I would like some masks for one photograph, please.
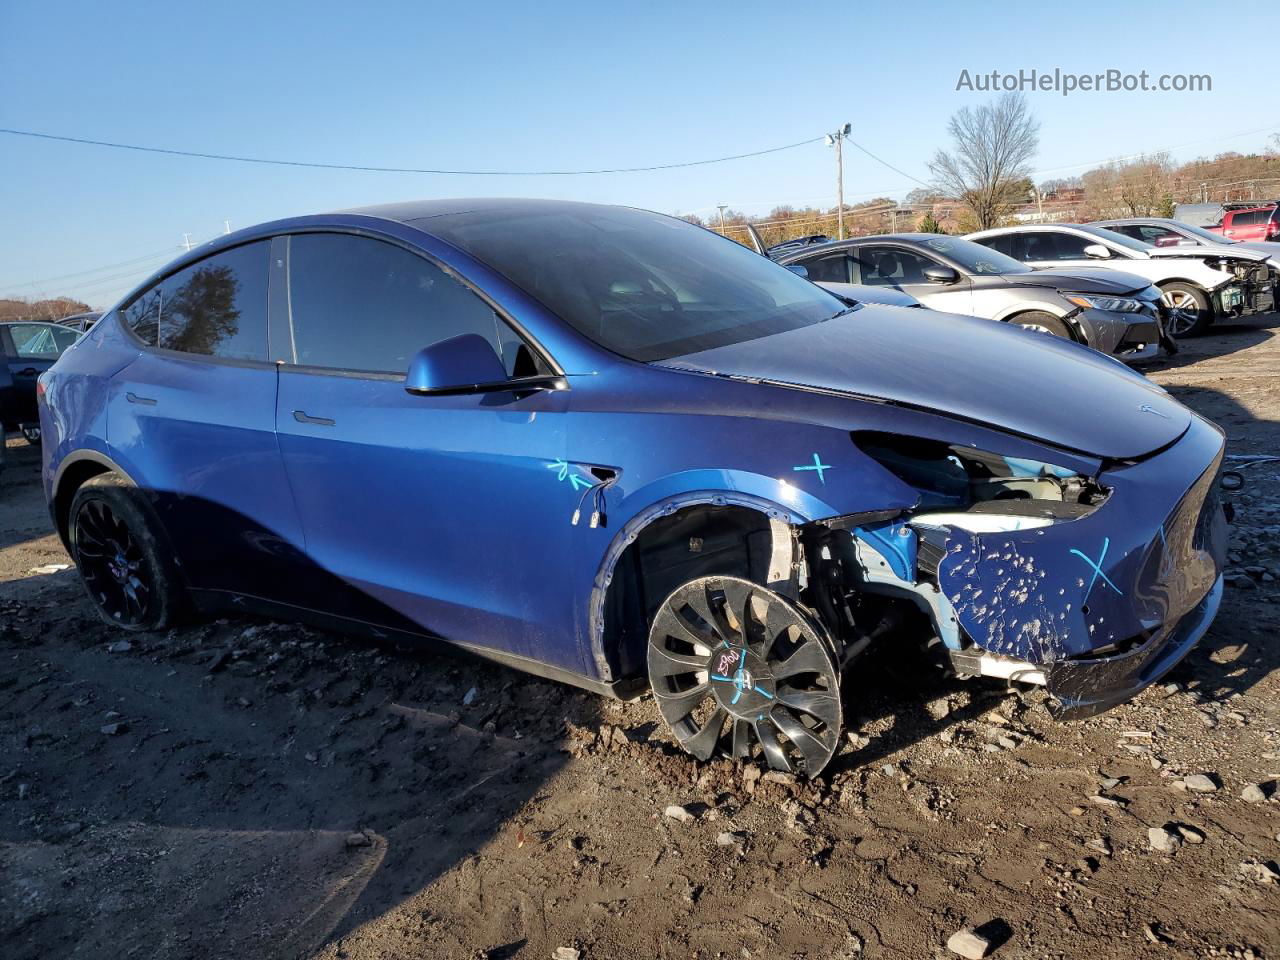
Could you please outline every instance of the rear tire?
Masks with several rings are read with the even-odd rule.
[[[1010,318],[1007,322],[1013,325],[1036,332],[1050,335],[1070,340],[1075,340],[1068,326],[1062,320],[1047,312],[1039,311],[1032,311]]]
[[[130,631],[161,630],[175,623],[187,604],[181,578],[159,523],[140,491],[117,473],[104,473],[88,479],[74,494],[67,519],[71,553],[89,597],[101,619],[112,625]]]
[[[1176,339],[1202,335],[1214,321],[1212,306],[1208,296],[1202,289],[1190,283],[1173,282],[1161,286],[1162,294],[1161,301],[1167,312],[1165,327],[1170,336]]]

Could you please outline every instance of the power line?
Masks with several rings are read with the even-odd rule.
[[[6,128],[0,128],[0,133],[54,141],[184,157],[283,166],[369,172],[475,176],[561,176],[629,173],[693,167],[750,158],[783,151],[818,142],[824,138],[817,137],[785,145],[725,157],[637,167],[581,170],[470,170],[368,166],[332,163],[273,159],[220,154],[129,144]]]
[[[39,286],[45,283],[60,281],[112,269],[129,266],[155,259],[166,254],[172,256],[176,255],[177,246],[172,246],[128,260],[67,274],[34,280],[15,283],[0,283],[0,289],[9,289]]]
[[[865,154],[882,165],[902,176],[926,187],[932,187],[932,185],[913,176],[888,163],[865,148],[855,141],[846,137],[847,141]]]

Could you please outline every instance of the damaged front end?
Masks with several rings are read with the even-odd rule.
[[[1265,262],[1231,257],[1216,257],[1203,260],[1206,266],[1232,275],[1234,280],[1213,291],[1215,310],[1218,316],[1243,316],[1274,311],[1277,306],[1277,272]]]
[[[994,677],[1046,686],[1057,716],[1086,717],[1128,699],[1172,668],[1206,631],[1217,609],[1225,547],[1225,520],[1216,493],[1223,448],[1221,432],[1195,417],[1184,436],[1155,454],[1132,461],[1093,461],[1093,467],[1066,467],[934,440],[867,432],[852,435],[859,449],[921,494],[913,510],[890,517],[839,518],[816,524],[802,534],[811,602],[854,653],[904,609],[924,613],[951,666],[962,675]]]

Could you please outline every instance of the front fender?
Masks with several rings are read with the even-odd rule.
[[[1070,311],[1064,309],[1061,304],[1042,298],[1025,299],[1010,305],[997,313],[991,319],[1002,322],[1006,321],[1019,314],[1035,311],[1040,311],[1048,313],[1060,319],[1066,316]]]

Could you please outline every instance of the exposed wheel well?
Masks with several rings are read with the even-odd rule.
[[[1058,316],[1049,310],[1041,308],[1030,308],[1032,309],[1019,310],[1001,318],[1001,322],[1011,323],[1020,318],[1024,318],[1030,315],[1042,314],[1059,322],[1067,329],[1074,341],[1084,343],[1085,339],[1079,326],[1071,319],[1065,316]]]
[[[1215,312],[1215,297],[1213,292],[1200,283],[1191,280],[1179,278],[1169,278],[1155,284],[1162,292],[1170,285],[1178,284],[1191,287],[1203,295],[1207,303],[1207,308],[1211,313]]]
[[[67,466],[59,480],[54,498],[53,509],[57,531],[65,546],[69,541],[69,515],[71,503],[78,488],[91,478],[110,471],[109,467],[98,461],[90,459],[81,459]]]
[[[614,678],[644,673],[648,635],[654,612],[676,587],[692,579],[715,574],[735,575],[762,584],[769,582],[774,561],[778,523],[758,510],[743,506],[702,504],[682,508],[648,523],[619,556],[605,597],[603,646]],[[791,527],[785,527],[789,545]]]

